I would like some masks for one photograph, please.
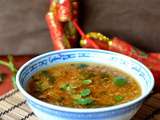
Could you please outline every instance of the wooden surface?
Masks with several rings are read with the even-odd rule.
[[[24,98],[18,90],[11,90],[11,91],[4,95],[0,97],[0,120],[39,120],[34,114],[30,108],[26,105],[26,102]],[[144,103],[140,109],[137,113],[132,120],[160,120],[160,94],[158,93],[150,95],[147,99],[146,99]]]

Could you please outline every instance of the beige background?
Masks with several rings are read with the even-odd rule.
[[[150,51],[155,51],[160,52],[160,46],[159,48],[160,40],[160,9],[159,4],[160,6],[160,0],[79,0],[81,8],[81,17],[80,21],[82,25],[86,32],[93,31],[98,31],[104,33],[105,35],[109,35],[118,36],[123,38],[139,48]],[[45,14],[48,9],[48,0],[0,0],[0,54],[34,54],[41,53],[52,50],[52,45],[50,39],[49,33],[44,19]]]

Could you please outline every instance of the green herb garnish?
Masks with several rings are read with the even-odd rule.
[[[77,68],[82,69],[83,69],[89,66],[86,64],[78,64]]]
[[[82,80],[87,79],[91,79],[91,78],[96,76],[95,73],[94,73],[90,71],[81,71],[80,74],[80,79]]]
[[[48,89],[49,87],[48,83],[44,81],[37,81],[36,84],[36,90],[42,92]]]
[[[115,101],[117,102],[121,102],[124,98],[123,96],[117,95],[118,96],[114,96]]]
[[[119,76],[114,78],[113,79],[113,83],[117,86],[121,87],[127,84],[128,81],[123,77]]]
[[[75,101],[76,104],[85,105],[89,105],[94,102],[93,101],[92,99],[87,97],[91,92],[91,90],[87,88],[85,89],[83,89],[80,94],[76,95],[73,95],[73,97]],[[84,99],[84,97],[85,97],[85,98]]]
[[[49,82],[53,84],[56,80],[54,76],[50,74],[49,73],[49,72],[45,70],[40,73],[47,78]]]
[[[72,88],[72,86],[68,83],[63,84],[60,88],[61,90],[66,91],[70,91]]]
[[[15,66],[13,61],[14,61],[12,56],[10,55],[8,55],[8,62],[1,60],[0,61],[0,65],[2,65],[8,67],[12,73],[12,81],[15,88],[17,87],[16,84],[16,76],[17,70]]]
[[[83,80],[82,83],[87,85],[93,82],[91,81],[93,80],[87,79],[85,80]]]
[[[90,98],[78,98],[80,99],[76,99],[75,101],[77,104],[84,105],[89,105],[93,103],[93,100]]]
[[[91,92],[91,90],[87,88],[85,89],[83,89],[80,94],[83,98],[84,97],[88,96]]]
[[[76,99],[80,99],[81,97],[82,96],[78,94],[74,94],[73,93],[72,98],[76,100]]]

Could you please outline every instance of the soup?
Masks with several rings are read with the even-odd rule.
[[[102,64],[92,63],[84,63],[77,62],[73,63],[64,63],[55,65],[47,69],[38,72],[32,76],[28,86],[28,92],[33,96],[43,101],[56,105],[77,108],[96,108],[116,105],[128,102],[135,99],[141,95],[141,89],[139,85],[135,79],[131,76],[124,72],[116,68]]]

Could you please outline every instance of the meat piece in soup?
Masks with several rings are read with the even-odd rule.
[[[47,69],[40,71],[33,75],[30,81],[28,88],[28,92],[33,96],[43,101],[56,105],[69,107],[80,108],[93,108],[111,106],[121,104],[135,99],[141,95],[141,89],[138,83],[137,82],[133,77],[122,71],[113,67],[101,64],[93,63],[82,63],[76,62],[78,63],[68,63],[58,64],[51,67]]]

